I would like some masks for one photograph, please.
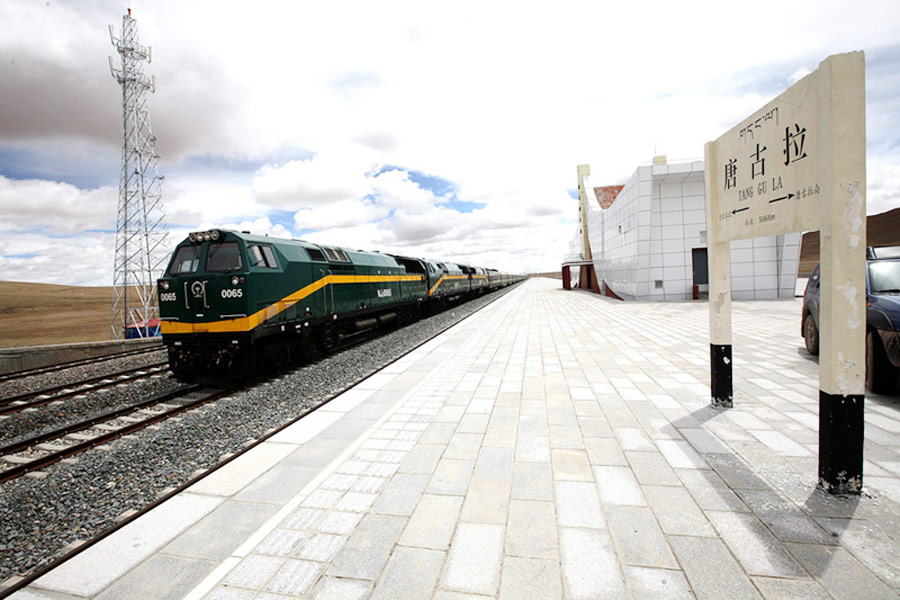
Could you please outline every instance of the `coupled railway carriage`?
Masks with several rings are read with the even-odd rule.
[[[247,377],[259,368],[277,367],[298,357],[331,348],[338,340],[375,327],[412,321],[453,301],[497,289],[522,278],[482,268],[380,253],[358,251],[226,230],[193,233],[176,248],[165,275],[157,282],[162,337],[173,373],[184,380],[208,375],[236,378]]]

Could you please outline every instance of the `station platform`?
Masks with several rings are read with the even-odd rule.
[[[735,407],[715,410],[709,402],[707,303],[625,303],[585,292],[563,291],[558,280],[531,279],[492,304],[11,596],[16,599],[173,598],[229,600],[419,598],[439,600],[575,598],[897,598],[900,582],[900,397],[869,396],[866,400],[865,493],[855,498],[835,498],[817,490],[818,367],[800,338],[800,299],[733,302]]]

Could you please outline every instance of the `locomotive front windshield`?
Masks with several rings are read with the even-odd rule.
[[[190,246],[183,246],[178,249],[173,259],[168,272],[170,276],[195,273],[199,267],[200,247],[192,245]]]
[[[206,267],[206,272],[227,272],[241,269],[242,263],[240,248],[238,242],[225,242],[221,243],[210,243],[207,250]]]

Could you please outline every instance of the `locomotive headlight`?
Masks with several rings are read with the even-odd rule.
[[[193,232],[192,232],[190,233],[189,234],[189,240],[193,243],[197,242],[198,241],[197,236],[197,234]]]
[[[210,233],[210,237],[212,241],[216,241],[219,237],[219,231],[217,230],[212,230]]]
[[[232,276],[230,280],[232,286],[237,286],[240,282],[240,278],[237,276]]]
[[[167,281],[160,281],[160,288],[165,291],[169,289],[169,282]]]
[[[203,232],[202,236],[204,241],[210,241],[211,239],[211,237],[210,232],[206,231],[208,232]]]

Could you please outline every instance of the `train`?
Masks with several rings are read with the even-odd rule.
[[[172,373],[180,380],[248,378],[261,370],[273,370],[334,348],[340,341],[377,327],[400,326],[442,309],[455,302],[520,282],[523,276],[481,267],[370,251],[364,251],[222,229],[193,232],[176,247],[162,277],[157,282],[160,330]]]

